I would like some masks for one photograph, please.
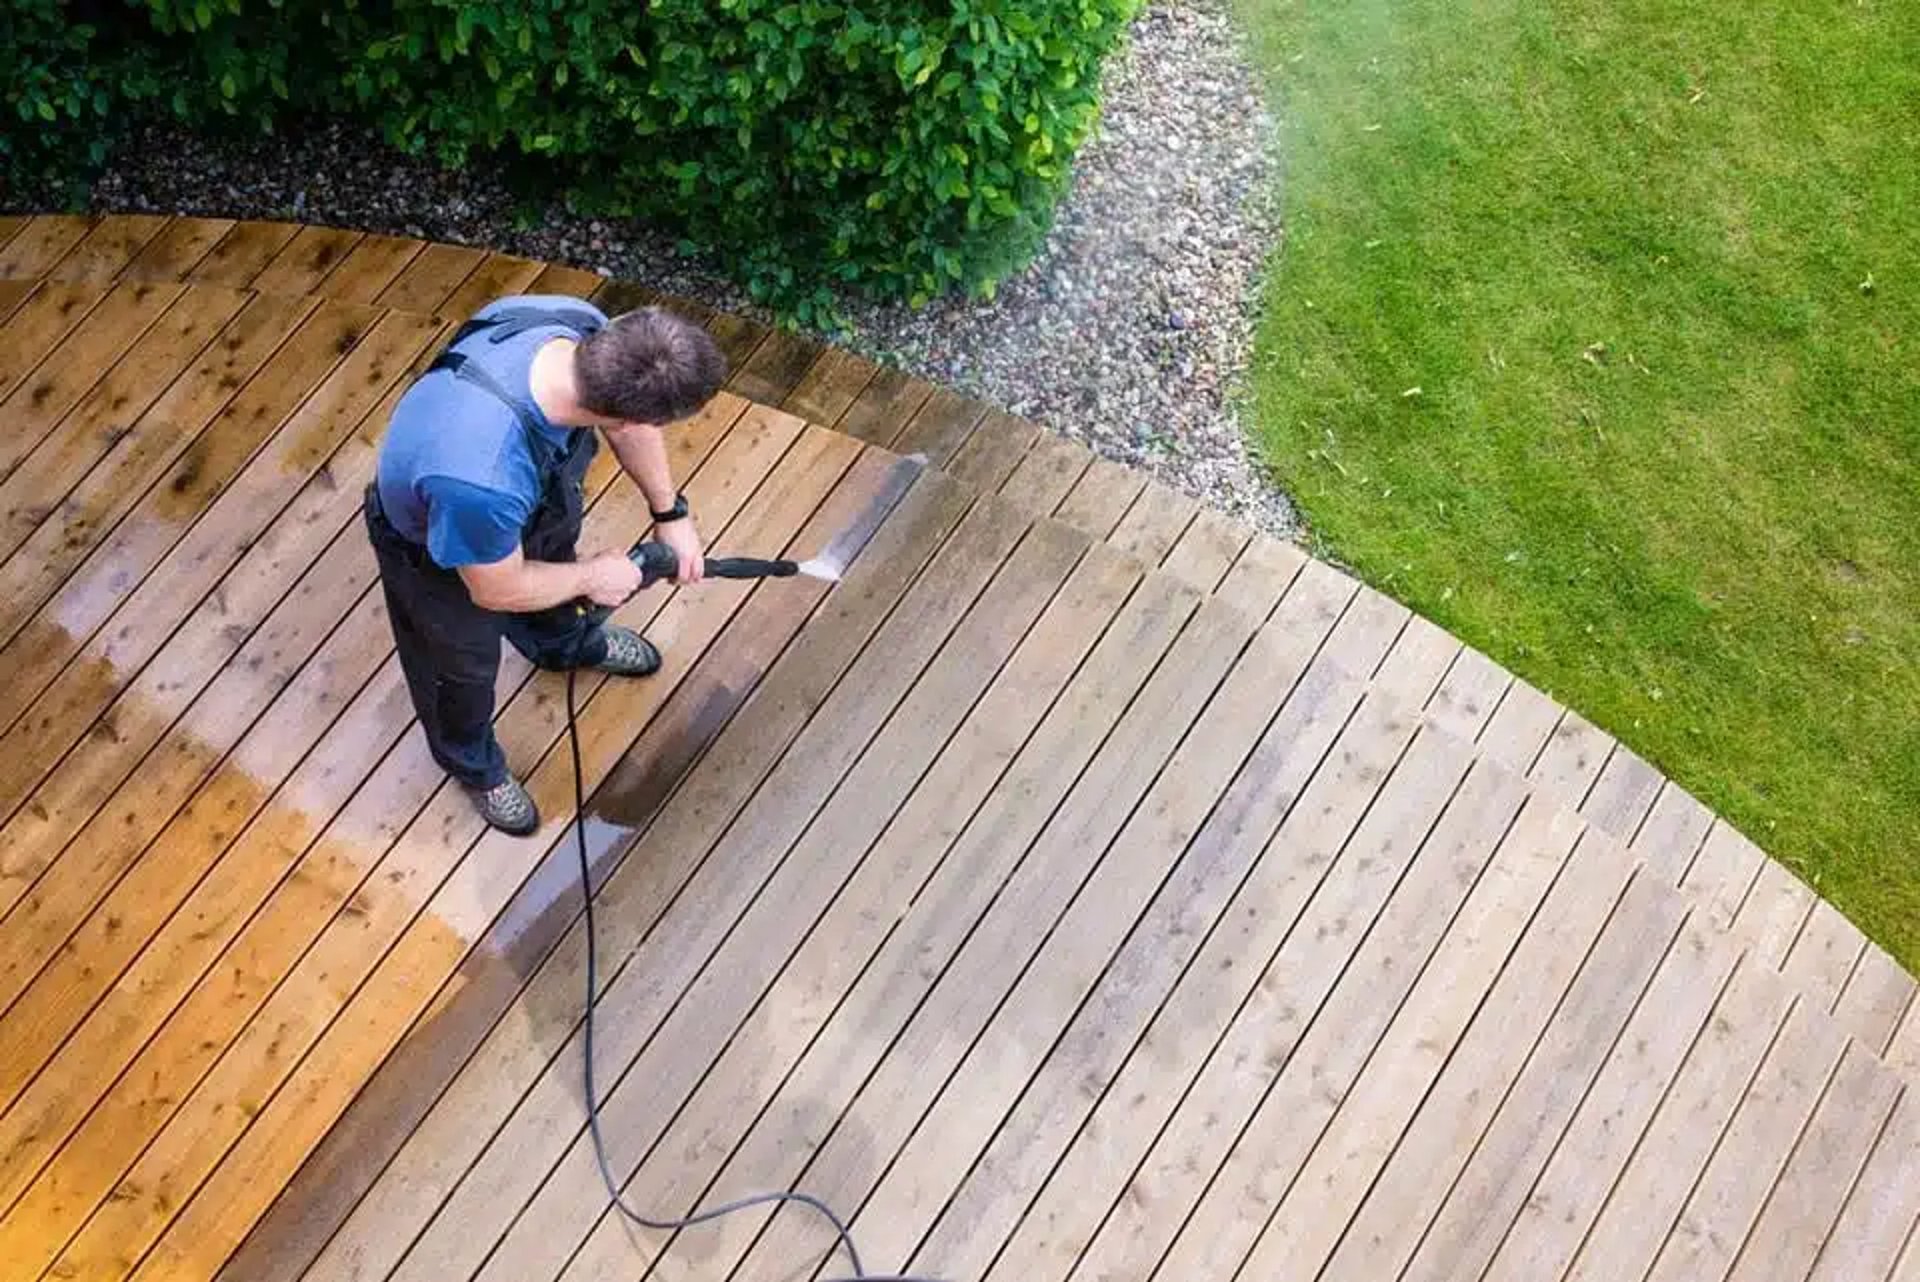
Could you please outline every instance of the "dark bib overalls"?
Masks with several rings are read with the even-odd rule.
[[[435,761],[461,784],[485,790],[506,780],[508,766],[491,726],[502,636],[534,664],[549,671],[596,664],[606,657],[605,633],[569,603],[533,613],[502,614],[477,607],[458,573],[435,564],[426,547],[403,536],[384,516],[374,484],[366,490],[365,513],[399,657],[418,718]],[[478,332],[497,343],[533,327],[563,326],[585,335],[598,323],[585,312],[510,310],[488,320],[467,322],[423,377],[465,377],[514,409],[540,477],[540,499],[521,533],[522,550],[528,560],[572,562],[584,515],[584,479],[599,444],[593,430],[576,430],[563,450],[537,430],[526,410],[486,373],[454,349]]]

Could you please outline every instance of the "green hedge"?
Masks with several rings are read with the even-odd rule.
[[[203,127],[223,119],[267,129],[294,113],[345,113],[375,126],[396,146],[455,164],[500,164],[523,182],[597,212],[642,215],[725,257],[762,296],[804,313],[836,282],[922,300],[956,287],[987,291],[1039,243],[1072,157],[1096,120],[1099,69],[1140,0],[879,0],[861,5],[802,0],[536,0],[480,4],[429,0],[149,0],[136,4],[1,0],[0,57],[29,71],[5,87],[10,106],[0,163],[17,175],[56,161],[97,160],[116,127],[163,114]]]

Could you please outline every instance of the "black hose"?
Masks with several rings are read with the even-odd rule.
[[[672,1232],[757,1206],[797,1203],[814,1209],[830,1223],[837,1237],[836,1247],[844,1247],[853,1270],[852,1277],[822,1280],[826,1282],[935,1282],[907,1275],[867,1273],[847,1225],[821,1199],[796,1191],[769,1192],[748,1196],[678,1218],[654,1219],[640,1213],[625,1201],[609,1161],[600,1124],[600,1104],[594,1072],[595,1008],[598,988],[594,897],[584,815],[585,788],[576,721],[575,668],[569,667],[566,678],[566,725],[572,760],[575,801],[574,819],[584,904],[586,937],[586,997],[584,1021],[584,1080],[587,1120],[598,1168],[615,1208],[632,1222],[655,1231]]]

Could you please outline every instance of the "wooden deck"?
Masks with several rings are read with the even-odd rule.
[[[650,681],[581,683],[581,728],[603,952],[598,1058],[612,1156],[633,1202],[671,1214],[759,1188],[801,1186],[849,1212],[869,1266],[991,1282],[1278,1279],[1522,1282],[1920,1281],[1920,1013],[1913,980],[1793,876],[1598,729],[1374,591],[1067,441],[856,357],[670,299],[705,320],[735,362],[731,391],[670,439],[708,539],[741,552],[808,551],[871,507],[903,453],[932,461],[835,590],[800,579],[649,592],[624,611],[668,656]],[[610,1212],[584,1133],[579,1081],[583,953],[560,684],[507,656],[498,732],[548,818],[535,840],[491,835],[432,765],[411,722],[357,510],[389,407],[456,321],[497,294],[536,288],[629,305],[646,291],[495,253],[308,227],[121,216],[0,220],[0,1195],[0,1281],[791,1279],[812,1276],[829,1240],[812,1218],[754,1213],[670,1237],[635,1231]],[[645,529],[645,502],[601,457],[586,542],[623,546]]]

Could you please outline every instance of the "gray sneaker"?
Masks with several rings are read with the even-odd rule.
[[[607,646],[606,657],[594,666],[596,670],[616,676],[646,676],[658,671],[662,664],[662,658],[656,647],[632,629],[616,625],[607,625],[604,629]]]
[[[470,794],[486,823],[492,827],[513,836],[526,836],[535,832],[541,823],[535,802],[521,782],[510,776],[497,785],[487,790],[470,789]]]

